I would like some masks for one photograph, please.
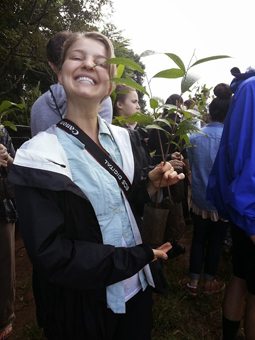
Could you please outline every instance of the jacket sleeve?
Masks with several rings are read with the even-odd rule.
[[[36,268],[49,282],[73,289],[97,289],[125,279],[135,274],[153,259],[153,250],[147,245],[140,245],[128,248],[119,247],[119,248],[109,245],[105,245],[101,243],[100,236],[98,240],[88,240],[78,239],[66,235],[66,228],[63,207],[61,202],[63,195],[59,192],[16,185],[15,191],[19,216],[19,224],[21,233],[28,253],[33,264]],[[84,228],[94,228],[94,226],[87,225],[91,219],[88,217],[88,221],[84,220]],[[69,225],[68,228],[72,230],[73,227]]]
[[[249,235],[255,235],[255,198],[254,194],[255,190],[255,140],[254,136],[255,122],[254,116],[255,104],[254,96],[255,90],[255,79],[251,78],[242,84],[235,94],[227,116],[224,122],[224,128],[218,152],[208,181],[207,194],[208,199],[213,202],[220,214],[225,218],[230,220],[245,231]]]

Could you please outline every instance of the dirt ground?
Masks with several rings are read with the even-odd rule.
[[[32,290],[32,268],[21,238],[18,232],[16,232],[16,295],[15,310],[16,318],[14,324],[14,330],[12,335],[7,340],[41,340],[45,339],[36,325],[35,308]],[[185,236],[180,241],[186,248],[186,253],[182,255],[173,262],[169,260],[169,265],[178,267],[182,274],[186,271],[188,264],[189,251],[191,238],[191,229],[183,235]],[[215,299],[217,307],[220,307],[219,303]],[[216,340],[216,338],[210,338],[210,340]]]
[[[16,318],[14,322],[14,330],[12,334],[7,340],[40,340],[45,339],[41,333],[38,329],[36,325],[35,307],[34,300],[32,290],[32,268],[25,248],[22,240],[18,231],[16,231],[16,289],[15,312]],[[182,259],[178,259],[183,263],[187,262],[186,258],[188,255],[189,242],[190,240],[184,237],[181,242],[186,246],[186,253]]]
[[[33,339],[32,334],[30,337],[29,333],[32,333],[34,328],[36,329],[35,324],[35,312],[33,295],[31,287],[32,274],[31,265],[29,260],[21,238],[18,231],[16,234],[16,291],[15,312],[16,318],[14,324],[14,330],[12,335],[7,339],[12,340],[26,340],[30,338]],[[34,339],[39,339],[36,334]]]

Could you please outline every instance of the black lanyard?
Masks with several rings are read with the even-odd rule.
[[[59,107],[57,103],[56,99],[52,90],[50,86],[49,90],[53,99],[56,109],[60,117],[60,119],[62,119],[62,115]]]
[[[74,123],[67,119],[63,119],[56,125],[61,129],[80,140],[85,146],[87,151],[95,158],[97,162],[109,172],[117,181],[121,189],[122,189],[127,197],[129,192],[131,188],[131,184],[129,180],[120,167],[109,157],[107,153],[102,150],[91,138]]]

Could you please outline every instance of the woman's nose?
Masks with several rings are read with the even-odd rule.
[[[96,65],[93,59],[91,58],[86,58],[86,60],[85,58],[82,66],[87,69],[90,70],[94,69]]]

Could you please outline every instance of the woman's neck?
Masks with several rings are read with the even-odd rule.
[[[66,118],[69,119],[77,125],[91,138],[97,143],[98,143],[98,116],[97,116],[99,108],[99,105],[90,105],[90,106],[85,103],[79,106],[77,104],[73,105],[69,102],[67,109]]]

